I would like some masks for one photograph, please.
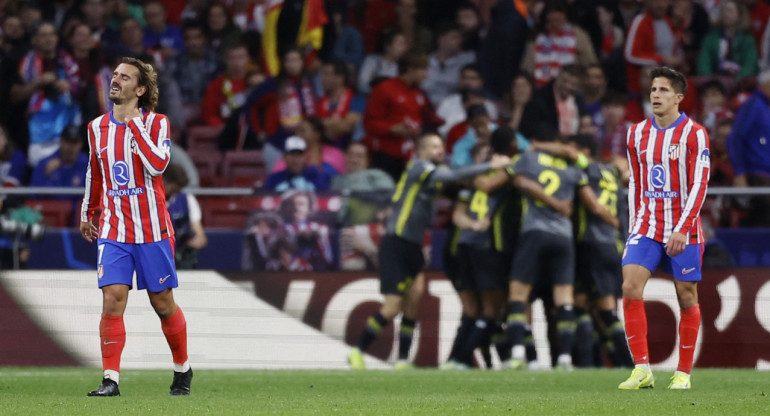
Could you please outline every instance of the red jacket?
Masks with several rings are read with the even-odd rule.
[[[229,89],[223,88],[226,79],[226,75],[222,75],[213,80],[208,86],[201,103],[201,116],[205,124],[209,126],[222,126],[229,117],[231,112],[242,104],[245,99],[243,95],[246,88],[246,79],[239,79],[231,80]],[[234,96],[234,103],[229,103],[225,91]]]
[[[425,93],[417,87],[411,87],[400,78],[396,77],[380,82],[373,90],[368,100],[363,122],[367,135],[367,141],[372,151],[379,151],[404,160],[409,160],[413,146],[412,137],[398,136],[390,133],[390,129],[395,125],[405,121],[420,129],[424,126],[435,127],[441,125],[445,122],[436,115]]]
[[[639,79],[641,67],[646,66],[658,66],[662,64],[665,57],[658,54],[655,48],[655,43],[656,37],[654,29],[654,19],[647,11],[645,13],[638,15],[633,19],[628,32],[624,52],[624,56],[627,63],[627,86],[629,91],[635,93],[640,93]],[[670,18],[666,17],[665,19],[671,24]]]

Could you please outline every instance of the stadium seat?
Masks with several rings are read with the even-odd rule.
[[[72,218],[73,208],[73,202],[70,200],[32,200],[26,202],[25,205],[41,213],[43,217],[42,223],[51,227],[70,227]]]
[[[193,161],[199,173],[200,179],[200,186],[204,187],[221,186],[224,181],[222,175],[221,176],[222,155],[219,151],[203,150],[191,150],[187,153]]]
[[[229,151],[225,153],[223,167],[223,175],[226,186],[243,187],[259,187],[264,181],[267,175],[266,168],[261,151],[254,150]]]
[[[246,196],[240,197],[236,196],[227,198],[217,197],[199,197],[202,213],[202,222],[205,227],[234,228],[242,229],[245,228],[250,212],[257,206],[257,202],[255,198]]]
[[[214,151],[218,151],[217,137],[222,129],[221,127],[203,126],[193,126],[195,127],[190,127],[187,133],[187,149],[190,151],[197,150]]]

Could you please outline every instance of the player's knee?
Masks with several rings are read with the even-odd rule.
[[[640,284],[632,279],[625,279],[622,285],[622,292],[624,297],[629,298],[638,299],[642,298],[643,294],[644,285]]]

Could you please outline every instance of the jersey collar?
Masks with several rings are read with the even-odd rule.
[[[676,121],[666,128],[664,129],[658,127],[655,121],[655,117],[653,115],[652,120],[652,124],[654,128],[660,131],[664,131],[673,128],[675,128],[683,122],[687,117],[685,113],[680,111],[680,115]]]

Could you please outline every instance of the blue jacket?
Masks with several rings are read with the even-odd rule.
[[[726,141],[729,156],[735,175],[753,174],[757,173],[770,176],[770,99],[757,89],[738,110],[731,132]]]

